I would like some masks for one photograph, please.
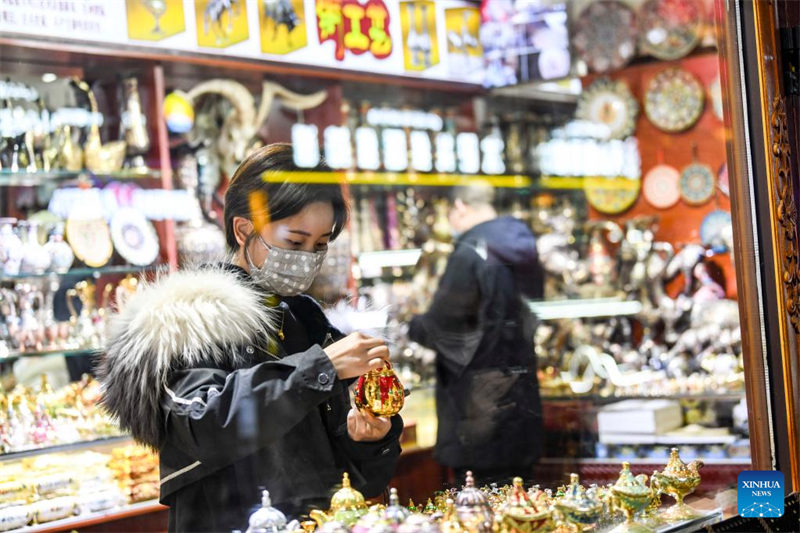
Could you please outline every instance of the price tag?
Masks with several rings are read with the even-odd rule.
[[[410,135],[411,153],[411,162],[413,169],[422,172],[431,172],[433,165],[432,148],[429,134],[424,131],[412,131]]]
[[[320,163],[320,156],[318,136],[318,130],[316,126],[312,124],[302,124],[298,123],[293,125],[291,131],[292,143],[294,147],[293,154],[294,163],[299,167],[304,168],[314,168]]]
[[[408,150],[405,132],[399,129],[387,128],[382,131],[384,154],[384,166],[387,171],[394,172],[407,170],[408,166]]]
[[[481,169],[484,174],[494,175],[495,174],[503,174],[505,171],[505,164],[503,160],[503,156],[505,144],[499,132],[493,131],[490,135],[486,136],[480,143],[482,155]]]
[[[480,168],[480,144],[478,135],[474,133],[465,132],[457,134],[456,141],[456,145],[459,171],[464,173],[475,174],[479,172]]]
[[[329,126],[324,131],[324,151],[327,164],[334,169],[350,169],[353,165],[353,161],[351,141],[349,128],[342,126]]]
[[[380,166],[380,153],[379,142],[377,132],[374,128],[368,127],[358,127],[355,132],[355,137],[357,165],[361,170],[377,170]]]
[[[457,166],[455,148],[455,139],[453,135],[445,132],[441,132],[436,135],[436,171],[444,173],[455,173]]]

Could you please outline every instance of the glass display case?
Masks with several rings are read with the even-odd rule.
[[[277,141],[295,144],[296,181],[341,184],[351,208],[349,227],[331,247],[311,294],[324,304],[329,320],[344,333],[359,329],[388,339],[395,371],[406,387],[404,451],[392,487],[417,502],[460,480],[432,459],[437,432],[435,401],[437,352],[409,340],[410,319],[427,310],[456,243],[449,220],[453,187],[479,181],[493,186],[495,212],[522,220],[535,235],[544,296],[522,302],[537,322],[530,344],[541,401],[543,451],[532,472],[520,473],[545,488],[561,487],[576,473],[583,484],[611,485],[623,478],[664,468],[676,446],[684,460],[705,462],[692,502],[736,515],[736,479],[741,470],[780,468],[795,491],[798,487],[795,337],[797,246],[794,177],[775,35],[776,16],[762,5],[708,0],[596,1],[548,2],[540,11],[523,2],[457,2],[446,9],[428,2],[397,2],[397,53],[409,60],[402,76],[376,65],[327,68],[295,50],[221,55],[208,51],[242,32],[219,26],[216,45],[196,50],[185,43],[97,42],[97,37],[56,43],[52,36],[27,30],[0,34],[0,309],[0,484],[20,481],[21,472],[65,484],[64,491],[1,494],[3,512],[21,506],[15,524],[75,528],[146,515],[163,527],[166,517],[157,502],[157,459],[121,432],[97,404],[100,390],[91,373],[103,352],[107,320],[140,285],[167,271],[223,258],[222,203],[227,180],[248,150]],[[177,31],[172,18],[152,2],[153,35]],[[243,3],[279,36],[297,31],[261,15],[261,5]],[[433,49],[424,36],[438,31],[426,16],[436,10],[441,40]],[[302,27],[313,31],[315,2],[293,2],[309,14]],[[427,75],[440,62],[467,74]],[[114,498],[100,499],[102,483],[115,487]],[[331,171],[311,171],[324,158]]]

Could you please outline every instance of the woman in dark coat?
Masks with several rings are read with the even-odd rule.
[[[400,453],[401,417],[381,418],[351,408],[348,387],[357,376],[384,365],[389,351],[382,340],[355,333],[344,337],[331,326],[316,301],[303,294],[318,272],[329,242],[339,235],[347,220],[347,210],[339,186],[310,185],[263,179],[264,174],[295,170],[290,145],[269,145],[250,156],[238,169],[226,194],[225,219],[227,244],[233,255],[231,263],[176,272],[148,285],[127,301],[112,323],[108,351],[101,367],[105,406],[136,439],[160,451],[161,502],[169,507],[170,531],[227,531],[246,528],[249,515],[259,506],[261,488],[269,489],[274,506],[295,518],[315,507],[326,507],[331,493],[345,472],[366,497],[376,497],[386,488]]]

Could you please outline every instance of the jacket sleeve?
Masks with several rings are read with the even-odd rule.
[[[472,359],[482,337],[482,330],[480,322],[481,302],[479,271],[482,260],[471,247],[462,245],[458,247],[450,257],[430,306],[426,313],[414,317],[409,324],[409,335],[410,339],[436,351],[442,363],[455,373],[459,375]]]
[[[321,403],[333,395],[334,385],[338,379],[334,367],[322,349],[316,345],[303,352],[228,373],[215,369],[201,368],[176,372],[168,384],[162,405],[165,412],[165,433],[172,443],[205,464],[223,466],[279,439]]]

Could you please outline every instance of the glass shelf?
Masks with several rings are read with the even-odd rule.
[[[529,309],[541,320],[571,319],[586,318],[598,318],[612,316],[624,316],[635,315],[641,311],[642,305],[639,301],[610,297],[611,298],[575,299],[544,301],[528,301]]]
[[[143,267],[128,265],[116,265],[97,268],[83,267],[74,268],[64,273],[48,272],[41,274],[33,274],[29,273],[10,275],[0,274],[0,282],[31,279],[54,278],[66,276],[92,277],[96,279],[104,275],[140,273],[167,267],[164,265],[157,264]]]
[[[669,459],[668,457],[662,458],[572,458],[544,457],[540,459],[540,464],[567,464],[602,465],[610,465],[619,466],[623,461],[628,462],[632,465],[664,465]],[[728,457],[726,458],[702,458],[705,465],[751,465],[751,459],[747,457]]]
[[[54,453],[76,451],[93,448],[106,445],[127,442],[132,440],[132,436],[124,434],[114,436],[98,438],[90,440],[47,446],[6,453],[0,453],[0,462],[10,461],[40,455],[44,455]]]
[[[745,397],[745,391],[738,392],[728,392],[722,393],[706,392],[702,392],[694,394],[688,393],[669,394],[605,396],[599,395],[555,395],[551,396],[543,395],[541,397],[542,402],[584,402],[588,401],[594,403],[610,403],[619,401],[630,400],[668,399],[671,400],[704,400],[727,401],[738,401]]]
[[[88,171],[60,171],[38,172],[10,171],[4,168],[0,173],[0,186],[19,186],[28,187],[44,185],[50,183],[61,183],[82,178],[89,179],[99,179],[108,181],[119,180],[161,179],[161,170],[149,169],[142,171],[137,171],[129,169],[111,173],[95,174]]]
[[[422,249],[418,248],[411,248],[406,250],[383,250],[375,252],[361,252],[358,256],[358,265],[363,271],[376,272],[379,277],[382,268],[398,268],[415,266],[422,254]]]
[[[103,352],[105,348],[83,348],[85,349],[63,350],[41,351],[11,352],[4,356],[0,357],[0,363],[15,360],[20,358],[31,357],[57,356],[70,357],[89,356],[98,354]]]

